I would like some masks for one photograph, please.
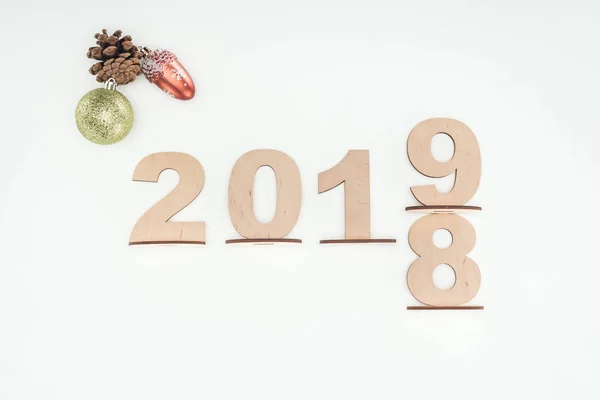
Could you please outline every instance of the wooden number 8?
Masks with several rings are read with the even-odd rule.
[[[413,296],[422,303],[433,306],[457,306],[465,303],[474,298],[479,289],[481,280],[480,271],[476,263],[466,256],[473,248],[475,244],[476,236],[474,228],[466,219],[454,214],[436,214],[423,217],[415,222],[409,230],[409,243],[414,252],[421,257],[410,266],[407,275],[408,287]],[[433,271],[439,264],[447,264],[455,271],[455,284],[450,290],[443,290],[436,287],[433,281]],[[435,231],[441,229],[446,229],[452,234],[452,243],[448,248],[440,249],[433,242],[433,235]]]
[[[408,156],[411,163],[419,172],[428,177],[441,178],[456,172],[455,180],[453,188],[449,193],[440,193],[433,185],[411,187],[412,193],[419,202],[427,206],[449,205],[462,206],[472,198],[478,189],[481,173],[481,162],[479,146],[474,134],[466,125],[457,120],[442,118],[435,118],[420,122],[414,127],[409,136],[407,144]],[[436,161],[431,152],[431,143],[434,136],[439,133],[444,133],[451,137],[454,143],[454,155],[449,161],[445,162]]]

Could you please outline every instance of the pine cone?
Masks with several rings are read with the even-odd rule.
[[[106,29],[103,29],[101,33],[96,33],[95,37],[97,46],[88,48],[87,57],[100,61],[91,66],[89,71],[92,75],[96,75],[97,82],[104,82],[111,78],[115,79],[118,85],[124,85],[134,81],[137,76],[142,74],[140,59],[144,56],[138,47],[133,44],[131,36],[128,35],[121,38],[122,31],[118,30],[109,36]]]

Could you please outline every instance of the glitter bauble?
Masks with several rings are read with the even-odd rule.
[[[99,88],[91,91],[82,97],[77,106],[75,115],[77,127],[83,136],[92,142],[103,145],[116,143],[124,138],[129,132],[133,126],[134,116],[133,108],[127,98],[116,90],[116,84],[111,87],[108,84],[106,88]]]
[[[173,98],[184,100],[188,100],[193,98],[195,94],[195,86],[191,77],[187,71],[172,52],[162,49],[156,49],[148,52],[143,59],[142,64],[142,70],[147,79]]]

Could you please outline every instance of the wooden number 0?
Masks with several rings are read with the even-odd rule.
[[[470,200],[478,189],[481,173],[481,162],[479,146],[473,132],[464,124],[457,120],[442,118],[436,118],[423,121],[416,125],[409,134],[407,146],[409,160],[415,168],[424,175],[437,178],[444,177],[456,171],[454,187],[449,193],[440,193],[433,185],[411,187],[412,193],[419,202],[426,206],[462,206]],[[452,159],[447,162],[436,161],[431,153],[431,143],[434,136],[439,133],[445,133],[453,139],[455,151]]]
[[[249,151],[239,158],[232,169],[229,185],[229,212],[231,221],[236,231],[246,238],[251,239],[281,239],[291,232],[298,220],[301,204],[301,182],[299,169],[291,157],[280,151],[264,149]],[[275,215],[269,223],[262,224],[256,219],[253,208],[253,199],[252,195],[255,175],[258,169],[263,166],[268,166],[273,169],[276,177],[277,195],[277,201]]]
[[[409,243],[414,252],[420,256],[409,268],[407,276],[408,287],[413,296],[422,303],[433,306],[458,306],[467,302],[474,298],[479,289],[481,280],[480,271],[476,263],[466,256],[473,248],[475,244],[476,236],[474,228],[466,219],[454,214],[434,214],[423,217],[415,222],[409,232]],[[455,271],[455,284],[450,290],[443,290],[436,287],[433,281],[433,271],[439,264],[448,264]],[[451,244],[448,248],[440,249],[433,244],[433,233],[439,229],[447,229],[451,234],[453,239]]]
[[[153,244],[205,244],[205,222],[169,222],[170,218],[191,203],[200,193],[204,185],[205,175],[202,165],[193,157],[185,153],[169,152],[163,152],[147,156],[138,163],[133,175],[133,181],[157,182],[162,171],[169,169],[175,170],[179,175],[180,179],[178,184],[173,191],[166,196],[150,209],[138,220],[130,236],[130,245]]]

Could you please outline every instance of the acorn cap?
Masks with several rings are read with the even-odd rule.
[[[164,49],[155,49],[146,54],[141,65],[142,71],[145,76],[151,83],[155,83],[160,78],[164,76],[165,67],[169,64],[177,60],[177,58],[174,53]]]

